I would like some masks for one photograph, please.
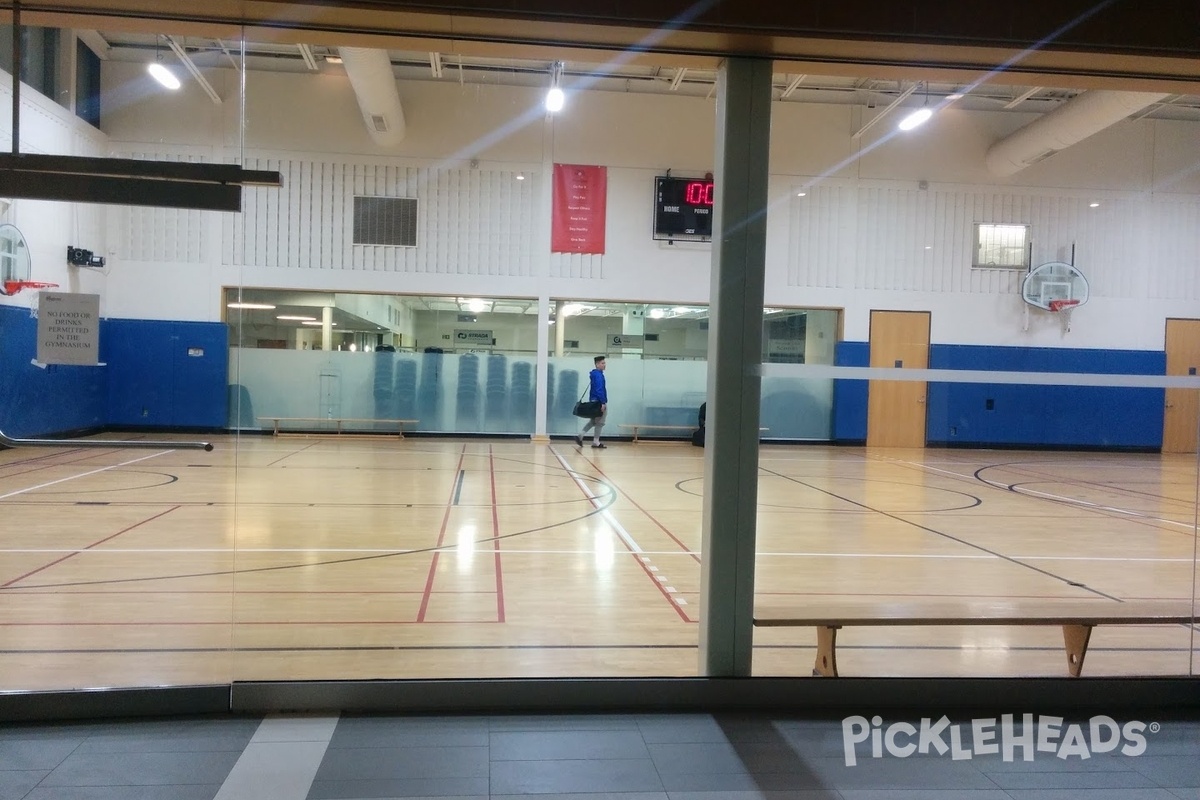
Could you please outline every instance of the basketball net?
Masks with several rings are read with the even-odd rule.
[[[1060,314],[1064,333],[1071,331],[1071,314],[1074,308],[1080,304],[1079,300],[1058,299],[1049,301],[1049,311]]]

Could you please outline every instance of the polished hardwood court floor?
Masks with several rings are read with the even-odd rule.
[[[214,451],[61,447],[0,450],[0,690],[201,684],[243,680],[587,676],[696,676],[704,451],[679,443],[613,443],[606,451],[555,441],[268,437],[216,437]],[[1196,584],[1196,458],[1183,455],[897,449],[764,445],[761,450],[755,597],[807,607],[855,598],[935,603],[958,599],[1085,600],[1192,599]],[[1061,632],[1053,627],[847,628],[839,638],[839,666],[843,676],[1065,675]],[[1097,627],[1084,675],[1178,675],[1198,672],[1196,632],[1186,625]],[[809,675],[816,633],[806,628],[755,631],[755,675]]]

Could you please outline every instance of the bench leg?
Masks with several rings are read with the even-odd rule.
[[[1072,677],[1080,677],[1092,629],[1091,625],[1075,624],[1063,625],[1063,632],[1069,672]]]
[[[819,626],[817,630],[817,651],[813,674],[826,677],[838,677],[835,651],[837,631],[840,626]]]

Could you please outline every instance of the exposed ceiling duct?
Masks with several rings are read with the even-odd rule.
[[[369,134],[378,145],[388,147],[399,144],[406,135],[405,120],[390,59],[385,51],[366,48],[340,47],[339,52],[343,60],[343,65],[353,88]]]
[[[987,152],[986,161],[989,170],[998,177],[1011,175],[1112,125],[1168,96],[1162,93],[1141,93],[1106,90],[1094,90],[1079,94],[1056,109],[994,144]]]

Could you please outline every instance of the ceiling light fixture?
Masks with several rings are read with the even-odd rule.
[[[923,124],[931,118],[933,113],[928,107],[928,82],[925,85],[925,105],[906,116],[898,125],[899,130],[906,131],[912,130]]]
[[[277,320],[292,321],[315,321],[317,318],[310,316],[288,315],[279,315],[275,317]]]
[[[467,302],[468,310],[473,313],[481,313],[487,308],[486,303],[480,299],[472,299]]]
[[[156,60],[148,65],[147,70],[150,75],[164,87],[171,90],[177,90],[181,87],[181,83],[171,70],[161,63],[162,58],[161,51],[158,46],[158,39],[156,35]]]
[[[276,309],[276,305],[261,303],[239,302],[232,302],[227,304],[227,307],[232,309],[255,310],[272,310]]]
[[[562,71],[565,65],[560,60],[551,64],[551,86],[546,95],[545,100],[545,108],[550,113],[556,113],[562,110],[565,104],[565,95],[560,85]]]
[[[1100,202],[1091,202],[1089,205],[1090,208],[1096,208],[1100,206]]]
[[[524,177],[523,171],[522,173],[518,173],[516,177],[516,180],[521,181],[525,180],[525,175]]]
[[[300,324],[314,326],[320,326],[324,324],[320,321],[313,320],[315,321],[305,321]],[[339,324],[335,322],[331,323],[332,326],[336,326]]]

